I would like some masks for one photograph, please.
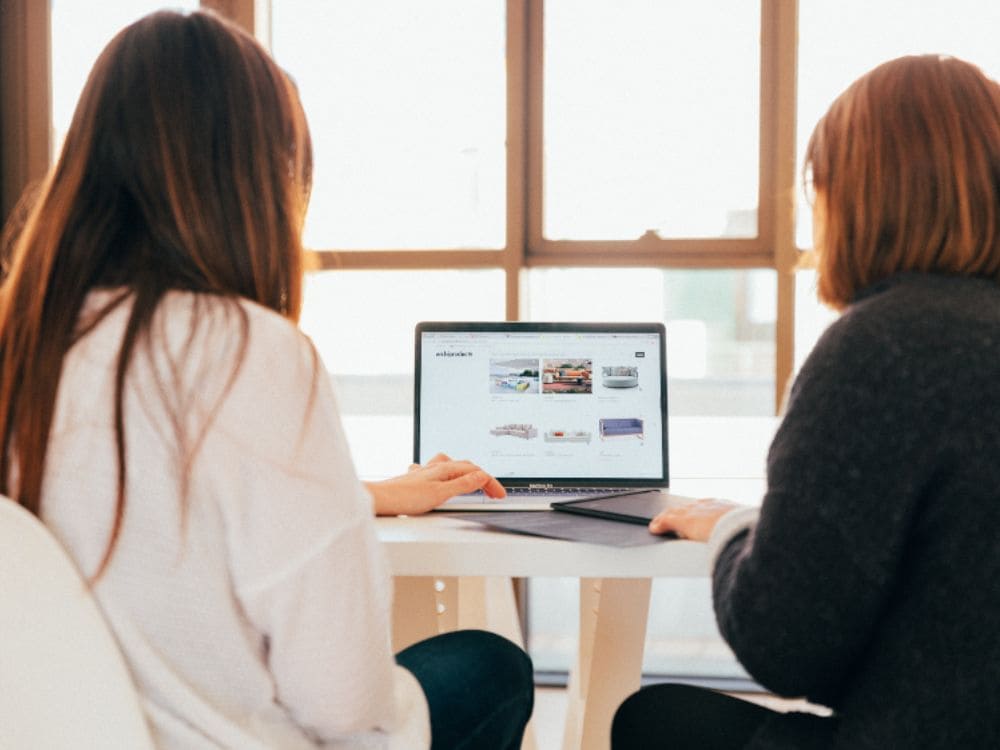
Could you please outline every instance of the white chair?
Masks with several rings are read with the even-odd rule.
[[[115,641],[84,580],[60,544],[36,517],[10,500],[0,496],[0,750],[116,750],[153,750],[153,745],[135,688]]]

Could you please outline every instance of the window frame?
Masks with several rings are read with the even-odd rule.
[[[0,20],[0,69],[2,76],[0,87],[0,213],[0,219],[5,220],[28,185],[45,177],[51,162],[50,41],[50,15],[48,2],[40,3],[29,0],[4,0]]]
[[[651,236],[621,241],[551,240],[542,237],[543,197],[543,94],[544,0],[506,0],[507,124],[505,247],[499,250],[425,248],[420,250],[315,248],[311,252],[314,269],[332,270],[503,269],[505,276],[505,311],[508,321],[525,317],[524,273],[532,267],[651,267],[663,269],[773,269],[777,277],[775,344],[775,402],[779,410],[794,367],[795,272],[800,253],[795,244],[797,0],[761,0],[760,114],[757,237],[747,238],[662,238]],[[50,4],[24,0],[5,0],[2,26],[4,85],[0,90],[0,134],[3,146],[0,168],[0,207],[6,217],[26,184],[44,176],[51,162],[50,39]],[[233,19],[270,46],[270,0],[201,0],[201,4]]]

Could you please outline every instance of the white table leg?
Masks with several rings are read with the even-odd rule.
[[[571,672],[568,690],[568,707],[563,745],[563,750],[607,750],[610,745],[610,729],[614,714],[623,699],[640,687],[643,653],[648,615],[651,586],[651,579],[580,579],[580,632],[576,664]]]
[[[394,578],[394,591],[392,621],[392,640],[394,652],[399,652],[414,643],[440,633],[438,619],[434,577],[399,576]]]

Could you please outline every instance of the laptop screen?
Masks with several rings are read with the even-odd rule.
[[[658,324],[477,323],[419,323],[416,332],[414,451],[416,463],[424,463],[439,452],[476,462],[508,486],[532,484],[662,487],[668,485],[667,405],[664,325]]]

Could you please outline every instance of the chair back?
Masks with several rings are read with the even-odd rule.
[[[137,693],[121,653],[85,581],[58,541],[35,516],[8,498],[0,497],[0,750],[38,748],[49,750],[153,750],[153,745]]]

